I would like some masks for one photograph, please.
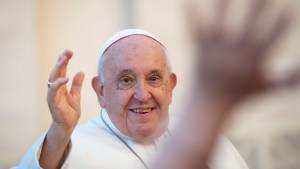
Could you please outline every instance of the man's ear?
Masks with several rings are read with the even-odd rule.
[[[93,77],[92,82],[92,86],[98,98],[98,100],[100,104],[101,107],[104,108],[106,107],[106,105],[104,97],[103,89],[104,87],[98,76],[94,76],[96,77]]]
[[[170,99],[169,103],[173,102],[172,101],[172,99],[173,91],[177,83],[177,77],[175,73],[171,73],[170,76],[170,89],[169,93],[170,95]]]

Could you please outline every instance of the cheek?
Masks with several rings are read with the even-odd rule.
[[[114,90],[109,92],[107,100],[107,108],[111,110],[116,113],[122,113],[126,109],[132,95],[130,91],[124,90],[116,90],[116,89]]]
[[[170,101],[170,94],[169,90],[165,87],[166,88],[162,88],[159,90],[153,91],[153,93],[152,93],[154,98],[158,103],[162,109],[164,109],[168,108]]]
[[[169,101],[171,98],[170,99],[171,95],[171,90],[170,86],[169,81],[167,81],[163,84],[162,91],[163,95],[165,100]]]

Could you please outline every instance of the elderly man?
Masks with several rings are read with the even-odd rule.
[[[49,88],[47,99],[53,121],[49,130],[33,145],[19,165],[20,168],[89,168],[109,168],[113,169],[122,168],[149,168],[153,158],[160,149],[160,145],[168,138],[172,137],[168,128],[169,124],[169,106],[172,100],[172,92],[176,85],[176,75],[170,71],[170,67],[166,50],[160,41],[153,35],[146,31],[134,29],[127,29],[119,32],[112,36],[103,46],[100,53],[101,58],[99,62],[98,75],[92,79],[92,86],[97,95],[102,109],[99,116],[83,126],[76,126],[80,116],[80,95],[81,87],[84,76],[82,72],[75,74],[70,91],[65,87],[68,80],[66,76],[67,63],[72,56],[72,52],[67,50],[60,55],[56,65],[50,75],[48,84]],[[218,153],[223,158],[213,158],[210,163],[221,163],[225,161],[232,165],[223,167],[234,169],[246,169],[247,167],[230,142],[226,138],[221,138]]]

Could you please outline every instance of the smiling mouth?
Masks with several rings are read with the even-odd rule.
[[[150,112],[154,109],[152,108],[139,108],[135,109],[130,109],[132,112],[141,114],[145,114]]]

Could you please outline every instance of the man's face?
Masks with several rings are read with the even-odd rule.
[[[161,135],[166,129],[168,125],[169,116],[168,111],[172,98],[172,91],[176,84],[176,75],[169,72],[167,63],[166,62],[165,53],[162,47],[159,43],[148,37],[140,35],[132,35],[118,41],[108,48],[105,54],[107,58],[104,69],[104,84],[100,83],[103,86],[97,94],[100,99],[101,106],[107,109],[110,118],[117,128],[124,134],[142,142],[150,141]]]

